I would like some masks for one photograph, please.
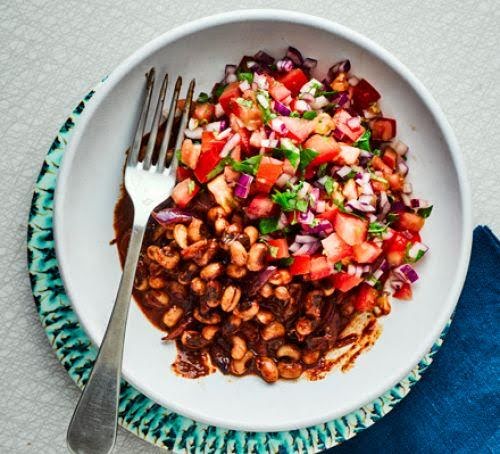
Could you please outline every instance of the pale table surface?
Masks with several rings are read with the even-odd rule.
[[[1,186],[0,251],[2,259],[0,263],[0,452],[19,453],[29,452],[52,453],[65,452],[65,431],[78,397],[78,390],[54,356],[39,322],[32,299],[26,268],[26,224],[34,181],[53,137],[74,106],[93,85],[133,51],[170,28],[198,17],[245,7],[265,7],[297,10],[320,15],[348,26],[375,40],[399,58],[427,86],[441,106],[456,133],[466,160],[472,189],[475,224],[489,224],[498,235],[500,224],[500,199],[497,185],[500,168],[500,91],[500,9],[494,0],[470,0],[450,2],[381,0],[375,1],[360,0],[311,2],[290,0],[245,1],[135,1],[105,2],[100,0],[40,1],[5,0],[0,3],[0,166],[3,182]],[[127,453],[154,452],[158,450],[120,429],[116,452]]]

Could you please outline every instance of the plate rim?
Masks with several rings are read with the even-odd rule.
[[[383,48],[363,35],[337,23],[318,17],[290,11],[283,11],[271,9],[263,10],[258,9],[233,11],[206,17],[181,25],[157,37],[134,52],[118,66],[108,77],[107,82],[98,93],[87,110],[68,148],[61,170],[60,181],[67,181],[69,168],[86,123],[106,96],[126,74],[131,66],[136,64],[166,44],[194,32],[222,24],[245,20],[259,20],[289,22],[312,26],[338,35],[353,42],[376,56],[400,75],[417,92],[438,125],[448,146],[457,175],[462,204],[463,220],[461,235],[462,239],[461,249],[457,269],[457,277],[449,293],[446,301],[447,309],[428,332],[420,350],[415,352],[408,363],[414,365],[429,350],[452,315],[464,283],[469,261],[472,241],[472,220],[470,191],[463,158],[454,134],[438,104],[419,80],[395,57]],[[62,280],[67,282],[64,275],[64,254],[59,254],[57,226],[61,224],[62,210],[57,210],[59,197],[56,190],[54,223],[56,232],[56,255],[61,265]],[[390,382],[391,387],[401,381],[413,368],[409,367],[395,373]],[[369,403],[387,390],[387,384],[382,385],[366,396],[365,403]],[[215,421],[206,419],[201,415],[187,412],[183,409],[184,413],[210,424]],[[322,422],[320,417],[309,417],[307,423],[312,424]],[[276,424],[271,430],[279,430],[283,428]],[[235,427],[238,429],[249,430],[249,427]],[[132,381],[137,388],[141,389],[141,385]],[[68,294],[71,295],[71,290],[67,289]],[[181,410],[174,406],[175,410]]]

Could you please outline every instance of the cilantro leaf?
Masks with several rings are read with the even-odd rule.
[[[331,196],[335,190],[337,185],[338,185],[332,177],[328,176],[326,177],[325,178],[324,187],[326,192],[328,196]]]
[[[253,73],[249,72],[240,72],[237,74],[238,80],[243,81],[247,81],[250,85],[253,81]]]
[[[247,100],[243,98],[240,97],[236,99],[236,102],[243,107],[247,108],[245,109],[250,109],[253,107],[253,103],[251,100]]]
[[[218,99],[224,91],[227,86],[227,84],[223,84],[219,83],[220,84],[216,84],[216,85],[213,89],[213,94],[217,100]]]
[[[247,173],[247,174],[256,175],[259,166],[261,161],[262,157],[261,155],[256,155],[241,161],[237,161],[231,160],[231,165],[233,169],[238,172]]]
[[[368,233],[370,233],[376,235],[380,235],[386,232],[388,227],[388,226],[379,222],[372,222],[371,224],[370,222],[368,229]]]
[[[198,97],[197,102],[200,103],[205,103],[210,102],[211,98],[210,97],[207,93],[203,92],[201,92]]]
[[[319,153],[312,149],[308,148],[304,149],[300,149],[300,160],[299,169],[302,171],[313,161],[315,157],[316,157],[320,154]]]
[[[294,260],[294,257],[285,257],[287,258],[283,258],[278,261],[277,264],[280,267],[288,267],[293,264]]]
[[[309,111],[305,111],[302,116],[305,119],[310,120],[314,119],[317,115],[317,112],[313,110],[307,110]]]
[[[261,233],[261,234],[265,235],[273,232],[278,230],[278,219],[276,218],[264,218],[259,220],[259,229]]]
[[[232,164],[232,160],[231,157],[226,157],[221,160],[207,175],[207,180],[211,180],[224,171],[225,166],[229,164]]]
[[[369,152],[373,151],[371,149],[370,141],[371,135],[371,131],[367,129],[359,139],[352,146]]]
[[[396,221],[397,221],[398,217],[399,217],[397,213],[391,212],[389,213],[388,213],[385,220],[389,223],[387,224],[391,224]]]
[[[335,263],[334,267],[337,272],[340,272],[342,269],[342,261],[341,263],[340,261]]]
[[[326,91],[328,90],[318,90],[315,97],[324,96],[330,96],[334,95],[338,93],[338,91],[334,90]]]
[[[433,207],[433,205],[430,206],[425,208],[422,208],[418,209],[417,214],[423,218],[428,218],[430,215],[432,211]]]
[[[298,112],[294,111],[293,110],[289,116],[293,118],[297,118],[301,116],[300,115]]]
[[[290,162],[293,167],[297,169],[300,159],[300,151],[298,147],[296,147],[290,139],[283,138],[281,141],[281,147],[274,150],[283,154]]]
[[[298,196],[298,191],[302,188],[302,183],[296,184],[298,185],[293,185],[288,189],[282,192],[275,190],[275,193],[270,197],[276,204],[280,205],[283,211],[288,212],[297,210],[303,212],[307,212],[308,204],[307,200],[299,199]]]

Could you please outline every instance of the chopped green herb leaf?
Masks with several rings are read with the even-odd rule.
[[[236,99],[236,102],[240,105],[248,109],[251,109],[253,105],[253,103],[251,100],[247,100],[243,98],[240,97]]]
[[[366,151],[371,152],[370,137],[371,139],[371,131],[367,129],[359,139],[352,145],[355,147]]]
[[[280,148],[274,150],[283,154],[290,162],[293,167],[297,169],[300,159],[300,151],[298,147],[294,145],[290,139],[283,138],[281,140],[281,144]]]
[[[192,194],[195,189],[196,186],[194,181],[192,180],[191,179],[188,183],[188,193],[191,194]]]
[[[381,150],[377,148],[375,149],[373,149],[372,152],[375,156],[380,156],[381,154]]]
[[[271,257],[276,258],[278,254],[279,250],[279,248],[275,246],[269,246],[269,255],[270,253]]]
[[[334,268],[337,272],[340,272],[341,271],[343,266],[342,261],[341,263],[340,261],[335,263]]]
[[[250,85],[253,81],[253,73],[249,72],[241,72],[236,76],[238,76],[238,80],[243,81],[247,81]]]
[[[389,212],[386,217],[386,222],[387,220],[388,224],[392,224],[394,222],[398,219],[398,214],[393,212]]]
[[[300,199],[296,201],[296,209],[302,212],[306,212],[307,211],[308,203],[306,200]]]
[[[259,229],[261,233],[261,234],[265,235],[273,232],[278,230],[278,219],[274,218],[264,218],[259,220]]]
[[[279,260],[277,264],[280,267],[287,267],[293,264],[294,260],[294,257],[287,257]]]
[[[231,157],[226,157],[221,160],[207,175],[207,180],[210,180],[214,178],[218,175],[223,172],[226,165],[232,164],[233,161]]]
[[[388,227],[388,226],[379,222],[372,222],[371,224],[370,222],[368,229],[368,233],[370,233],[376,235],[380,235],[386,232]]]
[[[428,218],[432,211],[433,207],[432,205],[426,208],[422,208],[418,209],[417,214],[423,218]]]
[[[410,257],[409,252],[411,248],[413,245],[413,243],[408,243],[406,246],[405,257],[405,261],[408,263],[415,263],[421,259],[425,254],[425,250],[418,250],[417,255],[415,258]]]
[[[320,154],[319,153],[312,149],[306,148],[307,149],[302,149],[300,152],[300,160],[299,169],[302,171],[313,161],[315,157],[316,157]]]
[[[314,119],[317,115],[317,112],[313,110],[308,110],[310,111],[305,111],[302,116],[305,119],[310,120]]]
[[[215,88],[214,86],[213,94],[215,95],[216,99],[218,99],[224,91],[227,86],[226,84],[217,84]]]
[[[260,155],[255,155],[240,162],[238,161],[231,160],[231,165],[234,170],[238,172],[247,173],[247,174],[256,175],[262,156]]]
[[[298,112],[294,111],[293,110],[289,116],[293,118],[297,118],[301,116],[300,115]]]
[[[200,103],[205,103],[210,102],[211,98],[210,97],[207,93],[203,92],[201,92],[198,97],[197,102]]]
[[[338,91],[334,90],[327,91],[323,90],[318,90],[316,93],[315,97],[324,96],[330,96],[334,95],[338,93]]]
[[[317,177],[320,178],[326,175],[326,171],[327,169],[328,163],[322,163],[317,169]]]
[[[275,192],[271,197],[274,202],[282,207],[283,211],[289,212],[296,210],[303,212],[307,211],[308,203],[306,200],[300,199],[298,197],[298,191],[302,188],[302,183],[295,185],[291,185],[290,188],[282,192],[275,190]]]
[[[326,191],[328,196],[331,196],[334,191],[335,191],[337,184],[333,178],[329,176],[327,177],[326,178],[324,184],[325,191]]]
[[[175,155],[176,159],[180,162],[182,162],[182,160],[181,149],[177,149],[176,151],[175,149]]]

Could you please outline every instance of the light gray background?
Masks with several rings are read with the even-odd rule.
[[[489,224],[498,235],[500,224],[499,180],[500,128],[500,9],[494,0],[441,1],[345,0],[314,2],[284,0],[224,1],[220,0],[179,2],[163,0],[106,2],[101,0],[39,1],[1,0],[0,5],[0,172],[1,178],[0,261],[0,452],[18,453],[31,452],[55,453],[65,451],[65,431],[78,397],[77,389],[53,354],[39,322],[32,299],[26,269],[25,235],[28,212],[34,182],[45,154],[55,134],[74,106],[91,87],[134,50],[158,35],[177,25],[202,16],[247,7],[264,7],[299,10],[322,16],[346,25],[368,36],[396,55],[430,90],[441,106],[456,133],[466,160],[472,188],[475,224]],[[116,451],[125,453],[154,452],[158,450],[120,429]]]

